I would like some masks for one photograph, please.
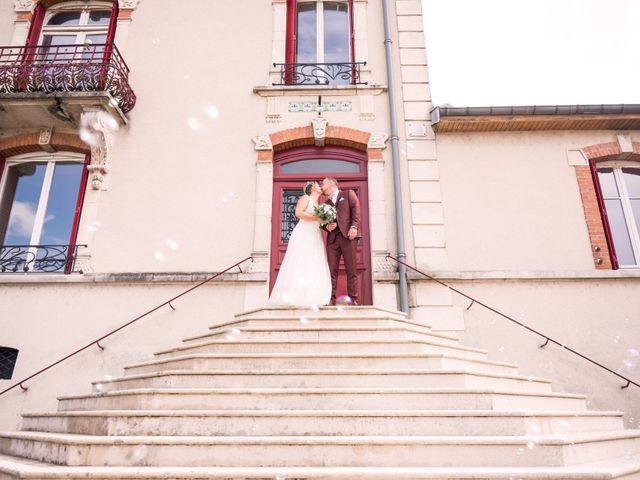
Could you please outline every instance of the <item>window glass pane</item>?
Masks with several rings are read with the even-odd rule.
[[[350,61],[349,54],[349,21],[347,4],[343,3],[325,2],[324,5],[324,63],[342,63]]]
[[[65,62],[73,59],[75,48],[74,44],[76,40],[76,35],[45,35],[42,42],[44,46],[50,48],[43,48],[40,53],[38,61],[56,62],[59,61]],[[64,44],[66,46],[59,47]]]
[[[52,16],[46,25],[61,26],[78,25],[80,21],[81,12],[77,11],[71,12],[61,12]]]
[[[111,12],[109,11],[91,11],[89,14],[89,18],[88,25],[108,25],[109,23]]]
[[[625,185],[628,192],[630,198],[640,198],[640,169],[630,168],[623,168],[622,171]]]
[[[293,190],[285,189],[282,193],[281,233],[281,243],[287,243],[292,232],[299,220],[295,215],[295,208],[298,200],[302,195],[303,193],[301,189],[297,189]]]
[[[302,160],[288,163],[281,166],[281,173],[356,173],[360,172],[360,165],[357,163],[340,160],[330,159],[310,159],[308,160]]]
[[[621,266],[636,265],[636,260],[632,248],[630,238],[620,200],[606,200],[605,203],[607,214],[618,261]]]
[[[598,169],[598,177],[603,195],[606,198],[619,198],[618,188],[617,188],[613,172],[613,169],[610,168]]]
[[[87,61],[99,63],[104,60],[104,44],[106,43],[106,39],[107,35],[106,34],[94,34],[86,35],[85,41],[85,45],[83,48],[83,59]]]
[[[317,49],[316,40],[317,36],[316,15],[316,2],[302,3],[298,4],[297,45],[297,63],[317,63]]]
[[[44,222],[41,238],[39,243],[43,245],[67,245],[69,241],[83,167],[83,163],[56,163],[49,198],[45,213]]]
[[[17,177],[17,181],[10,211],[7,230],[3,244],[6,245],[28,245],[30,244],[35,218],[43,183],[46,167],[46,163],[40,163],[30,162],[11,167],[11,173]]]
[[[640,199],[634,199],[630,201],[634,218],[636,227],[636,230],[640,231]]]

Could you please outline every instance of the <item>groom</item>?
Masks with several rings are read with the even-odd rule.
[[[361,238],[360,227],[360,205],[356,194],[351,190],[343,191],[339,189],[337,179],[328,177],[323,180],[321,186],[323,192],[328,198],[325,203],[335,207],[337,212],[337,218],[335,223],[328,224],[323,227],[328,233],[327,240],[327,254],[332,284],[332,292],[330,305],[335,305],[338,274],[340,258],[343,255],[347,276],[347,291],[352,300],[354,305],[358,305],[358,281],[356,269],[356,250],[357,242]]]

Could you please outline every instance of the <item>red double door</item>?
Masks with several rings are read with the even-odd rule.
[[[361,209],[361,227],[362,239],[358,242],[356,256],[356,265],[358,277],[359,303],[366,305],[372,303],[371,255],[370,245],[366,153],[361,151],[340,147],[301,147],[276,153],[274,160],[274,177],[272,223],[270,291],[274,285],[286,252],[289,237],[298,220],[295,216],[295,207],[306,181],[315,180],[319,182],[326,177],[333,177],[337,179],[341,190],[353,190],[359,198]],[[340,261],[337,296],[347,295],[346,273],[343,260]]]

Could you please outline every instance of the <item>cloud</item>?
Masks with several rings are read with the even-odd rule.
[[[8,232],[11,235],[21,236],[30,238],[32,233],[36,212],[36,205],[32,203],[28,202],[14,201],[10,215]]]

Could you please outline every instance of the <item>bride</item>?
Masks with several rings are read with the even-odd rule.
[[[310,181],[304,185],[304,195],[299,198],[295,210],[295,214],[299,221],[293,230],[289,239],[287,250],[284,258],[275,284],[268,302],[268,306],[321,306],[329,303],[331,295],[331,279],[322,232],[319,227],[321,222],[320,218],[315,214],[315,209],[322,191],[317,181]]]

